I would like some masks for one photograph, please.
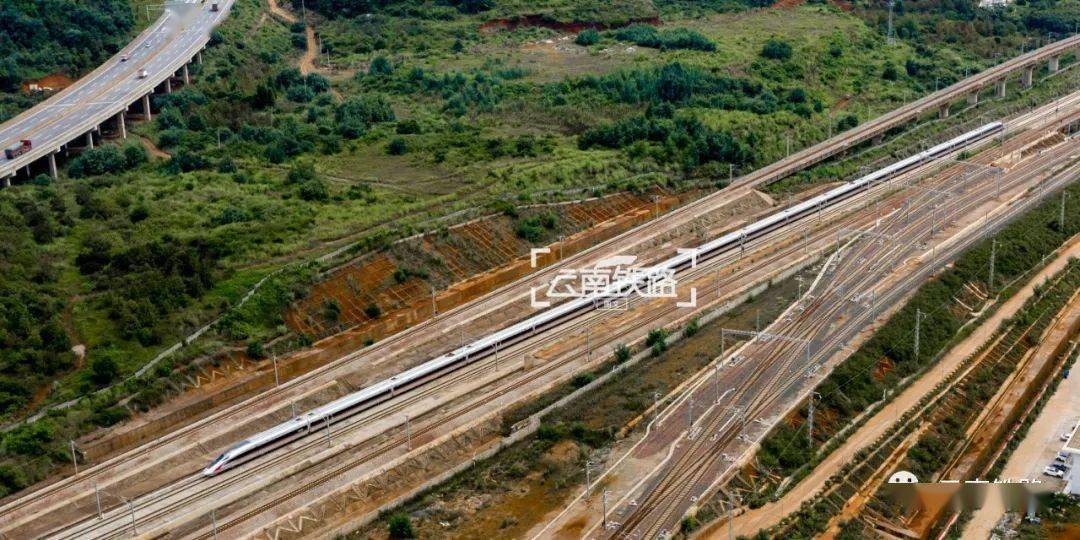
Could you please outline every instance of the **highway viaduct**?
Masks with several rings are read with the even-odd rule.
[[[72,85],[0,126],[0,146],[7,148],[25,139],[31,140],[31,149],[11,160],[0,154],[0,185],[8,188],[16,177],[30,178],[32,168],[40,167],[43,160],[51,177],[58,177],[57,154],[79,149],[90,149],[107,132],[115,137],[127,138],[127,118],[136,115],[147,122],[152,119],[152,96],[158,93],[171,93],[175,83],[191,84],[191,65],[202,63],[202,52],[210,42],[212,30],[227,16],[234,0],[209,1],[185,0],[168,4],[160,18],[113,57]]]

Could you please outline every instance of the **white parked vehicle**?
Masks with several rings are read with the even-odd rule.
[[[1063,470],[1049,466],[1045,467],[1043,472],[1044,474],[1052,477],[1063,478],[1064,474]]]

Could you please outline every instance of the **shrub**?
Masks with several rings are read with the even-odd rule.
[[[387,145],[385,149],[386,153],[390,155],[404,155],[407,151],[407,142],[402,138],[393,138]]]
[[[516,231],[517,236],[531,243],[539,242],[543,237],[543,228],[538,217],[531,217],[525,219],[519,220],[517,224]]]
[[[394,69],[389,60],[382,56],[377,56],[372,61],[368,70],[368,75],[382,77],[387,77],[391,75]]]
[[[393,112],[389,105],[382,96],[369,94],[347,99],[340,104],[335,111],[335,117],[339,131],[345,138],[355,138],[365,133],[371,124],[379,122],[393,121],[395,117]]]
[[[252,341],[248,343],[246,349],[246,353],[249,358],[258,360],[259,359],[265,358],[266,354],[262,343],[257,341]]]
[[[377,304],[371,303],[364,310],[365,315],[372,319],[376,319],[380,317],[382,312]]]
[[[776,60],[786,60],[792,56],[792,47],[785,41],[774,38],[767,40],[762,49],[761,56],[766,58]]]
[[[885,65],[883,69],[882,76],[883,80],[893,81],[897,80],[899,76],[899,72],[896,66],[890,62]]]
[[[615,360],[619,363],[623,363],[630,359],[631,355],[631,351],[628,346],[624,344],[620,344],[616,346],[614,353]]]
[[[584,30],[578,34],[575,40],[575,43],[582,46],[589,46],[598,43],[600,39],[600,33],[595,29],[590,28]]]
[[[329,200],[329,192],[324,182],[316,178],[302,182],[299,188],[299,196],[306,201],[313,201],[324,202]]]
[[[408,539],[417,538],[410,517],[403,513],[398,513],[390,517],[388,525],[390,538],[399,539]]]
[[[595,380],[595,376],[591,373],[582,373],[574,376],[571,381],[571,385],[575,388],[580,388],[590,383]]]
[[[123,152],[117,146],[107,145],[85,151],[70,162],[68,173],[72,178],[79,178],[87,176],[93,176],[110,173],[115,174],[123,171],[129,168],[129,163]]]

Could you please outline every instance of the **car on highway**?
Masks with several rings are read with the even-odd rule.
[[[1044,468],[1043,473],[1049,476],[1059,478],[1063,478],[1064,474],[1064,471],[1054,467],[1048,466]]]
[[[129,55],[125,55],[127,54],[120,56],[120,62],[125,62],[129,59]]]

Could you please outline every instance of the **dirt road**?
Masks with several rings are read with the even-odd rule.
[[[999,477],[1006,479],[1033,479],[1037,478],[1045,483],[1052,482],[1051,478],[1041,473],[1043,467],[1050,462],[1063,445],[1059,438],[1061,433],[1068,430],[1080,417],[1080,377],[1074,375],[1064,380],[1059,386],[1028,431],[1027,435],[1010,457]],[[986,540],[1004,512],[1002,501],[997,497],[990,496],[983,507],[976,512],[963,531],[963,538]],[[1051,483],[1059,489],[1061,484]]]

